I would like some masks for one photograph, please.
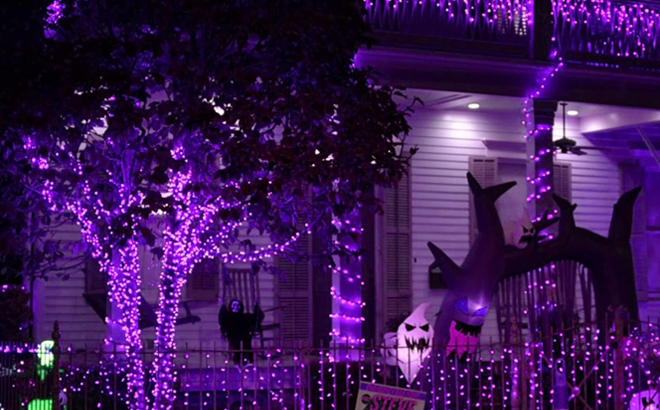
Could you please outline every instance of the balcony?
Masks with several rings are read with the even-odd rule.
[[[596,0],[553,0],[553,34],[559,53],[573,61],[590,62],[596,64],[605,64],[616,67],[629,66],[660,68],[660,46],[658,42],[660,34],[660,5],[650,2],[645,4],[622,1]]]
[[[367,0],[365,4],[367,17],[382,44],[395,45],[467,54],[474,54],[542,60],[548,59],[548,50],[556,50],[565,60],[593,65],[604,65],[615,68],[630,67],[660,70],[660,3],[630,3],[623,0],[380,0]]]
[[[528,19],[529,3],[519,0],[373,0],[366,2],[368,20],[381,39],[387,42],[403,42],[409,45],[467,52],[479,52],[498,55],[505,54],[523,57],[527,55],[530,36]]]

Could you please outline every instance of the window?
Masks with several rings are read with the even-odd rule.
[[[312,338],[313,325],[312,304],[312,264],[308,257],[304,257],[300,260],[295,260],[285,257],[276,257],[275,265],[282,275],[276,279],[276,293],[282,341],[286,344],[297,343],[301,341],[310,342]],[[295,242],[294,248],[302,255],[311,253],[312,239],[310,233],[302,236]]]
[[[571,179],[572,175],[571,164],[567,163],[554,163],[553,181],[554,193],[572,203],[572,186]]]
[[[482,187],[489,187],[498,184],[498,158],[480,157],[469,157],[469,170]],[[469,204],[470,210],[469,231],[470,245],[474,242],[478,232],[477,226],[476,215],[474,208],[474,203],[472,194],[470,192]]]
[[[412,298],[412,239],[411,192],[410,173],[406,173],[401,179],[396,186],[384,189],[383,196],[384,214],[382,218],[382,250],[378,285],[381,290],[382,299],[380,305],[382,309],[380,329],[385,329],[385,324],[389,321],[411,312]]]
[[[217,301],[219,294],[219,286],[220,264],[218,260],[214,259],[204,259],[196,265],[186,283],[185,295],[185,299],[189,301]]]
[[[526,178],[526,163],[522,161],[491,157],[476,157],[469,157],[469,170],[482,187],[487,187],[511,181],[516,181],[517,185],[511,189],[497,201],[496,205],[503,225],[520,219],[526,206],[527,185]],[[554,192],[568,201],[572,201],[572,169],[570,163],[554,163],[553,180]],[[472,195],[470,193],[470,244],[477,237],[477,227]]]
[[[91,257],[87,257],[84,266],[83,271],[85,275],[85,294],[94,295],[100,294],[105,295],[107,292],[107,274],[101,272],[99,263]]]

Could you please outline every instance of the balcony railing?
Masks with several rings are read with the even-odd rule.
[[[530,9],[527,0],[367,0],[366,7],[368,19],[375,31],[386,34],[396,34],[402,37],[424,38],[430,44],[430,39],[439,39],[452,40],[451,44],[456,48],[467,47],[461,40],[482,44],[482,50],[489,51],[488,45],[499,45],[497,52],[524,54],[529,43],[530,35],[528,18]]]
[[[431,47],[447,51],[506,56],[516,55],[527,58],[532,55],[532,32],[534,21],[543,22],[553,20],[547,26],[552,32],[545,35],[537,32],[536,46],[540,38],[552,39],[552,45],[565,59],[587,63],[605,63],[611,66],[621,64],[660,68],[660,41],[660,4],[650,0],[644,3],[633,3],[625,0],[390,0],[365,0],[367,18],[378,35],[387,40],[402,42],[409,46]],[[551,15],[534,15],[534,10],[551,10]],[[549,2],[547,7],[534,7],[534,1]]]
[[[612,57],[616,60],[627,59],[633,60],[660,61],[660,7],[656,4],[631,3],[622,1],[596,0],[553,0],[554,35],[557,41],[560,53],[586,56],[591,55],[594,60],[608,60],[592,56]]]

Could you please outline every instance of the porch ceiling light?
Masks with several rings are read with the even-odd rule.
[[[480,108],[480,104],[476,103],[470,103],[466,106],[470,109],[475,110]]]
[[[566,114],[569,116],[576,116],[580,113],[576,110],[567,110]]]

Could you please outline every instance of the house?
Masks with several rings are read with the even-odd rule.
[[[549,194],[528,183],[543,169],[553,169],[547,182],[553,191],[579,205],[575,214],[579,225],[606,235],[613,206],[622,191],[641,184],[644,189],[635,210],[633,240],[638,297],[643,316],[660,317],[660,215],[655,211],[660,205],[660,163],[654,147],[660,147],[660,51],[657,45],[660,10],[656,4],[632,4],[625,1],[590,2],[470,0],[372,0],[365,3],[367,17],[380,44],[357,55],[356,64],[373,67],[383,83],[407,87],[406,93],[424,101],[409,118],[413,129],[406,144],[419,147],[407,176],[394,188],[380,190],[386,207],[383,215],[357,217],[364,230],[362,241],[365,251],[360,269],[364,285],[359,288],[317,271],[310,263],[275,261],[288,274],[286,281],[260,273],[258,284],[260,305],[268,311],[265,322],[280,324],[266,335],[272,345],[328,345],[330,333],[342,327],[351,328],[352,336],[378,342],[389,322],[423,302],[430,301],[429,318],[437,311],[444,291],[428,268],[433,259],[426,245],[431,240],[459,263],[467,254],[474,231],[474,217],[465,175],[470,170],[483,185],[515,180],[518,186],[501,199],[499,208],[504,224],[517,222],[525,207],[533,217],[543,211]],[[67,282],[55,278],[34,284],[35,338],[47,339],[53,320],[60,320],[63,344],[83,348],[98,345],[106,334],[105,324],[86,295],[104,294],[104,281],[96,276],[92,262],[84,272],[72,272]],[[177,328],[178,346],[222,345],[217,323],[218,299],[224,293],[219,269],[211,266],[194,273],[185,290],[182,318],[198,317]],[[337,292],[361,294],[363,324],[343,325],[329,316],[340,311],[333,299]],[[158,261],[144,249],[142,253],[143,295],[148,304],[156,304]],[[537,153],[554,151],[553,141],[565,136],[586,149],[542,156]],[[492,309],[481,336],[484,341],[498,338],[498,325]],[[76,226],[56,231],[55,238],[70,242],[80,238]],[[538,98],[530,102],[527,119],[520,113],[525,98],[538,91]],[[306,237],[298,245],[312,249],[319,238]],[[146,346],[153,346],[153,328],[145,328]],[[523,137],[536,128],[532,138]]]

